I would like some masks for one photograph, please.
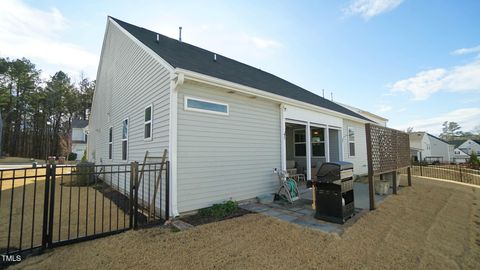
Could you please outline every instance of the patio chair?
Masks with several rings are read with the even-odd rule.
[[[293,178],[289,177],[289,174],[285,171],[280,171],[278,174],[280,183],[280,187],[277,193],[279,197],[280,197],[292,203],[297,200],[300,199],[297,183]]]

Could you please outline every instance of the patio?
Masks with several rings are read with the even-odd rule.
[[[295,224],[312,229],[319,230],[326,233],[335,233],[339,235],[343,234],[344,230],[355,223],[361,216],[369,211],[369,200],[368,183],[354,182],[354,189],[355,215],[343,224],[338,224],[325,221],[314,218],[315,211],[312,207],[312,190],[305,187],[305,183],[299,186],[301,200],[300,199],[291,204],[285,201],[281,201],[267,202],[263,200],[249,201],[239,206],[244,209],[257,213],[272,217]],[[386,197],[392,193],[391,188],[387,195],[379,195],[375,194],[375,200],[377,205],[383,202]]]

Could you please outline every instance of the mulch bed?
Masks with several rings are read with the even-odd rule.
[[[211,216],[203,216],[199,214],[196,214],[187,216],[180,218],[181,220],[194,226],[198,226],[201,225],[220,221],[234,218],[242,216],[253,212],[240,208],[238,208],[235,210],[230,214],[224,217],[220,218],[215,217]]]

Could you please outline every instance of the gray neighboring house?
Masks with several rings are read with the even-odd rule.
[[[277,191],[279,181],[275,170],[293,169],[311,179],[314,171],[324,162],[340,160],[354,163],[354,174],[367,174],[367,161],[365,123],[376,123],[360,114],[321,97],[274,75],[226,57],[108,16],[97,77],[97,81],[89,124],[88,159],[98,164],[141,162],[147,149],[152,156],[160,156],[166,148],[170,162],[170,213],[175,216],[228,200],[242,200]],[[129,190],[127,183],[118,190]]]
[[[431,134],[424,132],[413,132],[409,134],[410,140],[410,148],[411,156],[414,161],[425,161],[429,163],[439,162],[442,163],[449,163],[454,161],[454,146],[448,142]]]
[[[84,153],[87,149],[87,138],[88,120],[87,120],[76,119],[72,120],[71,148],[71,152],[78,154],[76,159],[77,161],[81,160],[84,154]]]

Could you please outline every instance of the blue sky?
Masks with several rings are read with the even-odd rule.
[[[328,98],[332,91],[334,100],[376,113],[389,119],[389,126],[400,129],[412,126],[416,130],[439,134],[442,121],[456,121],[467,131],[475,129],[480,123],[480,1],[351,0],[343,1],[139,1],[109,1],[0,0],[0,56],[13,58],[25,56],[35,62],[44,72],[45,78],[61,68],[77,80],[82,70],[89,78],[95,79],[105,27],[107,14],[177,39],[179,26],[183,26],[183,40],[187,42],[235,59],[270,72],[318,94],[324,89]]]

